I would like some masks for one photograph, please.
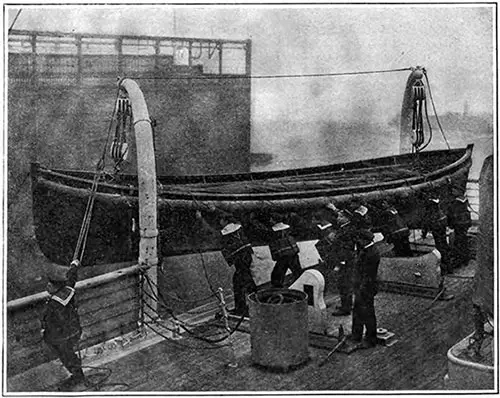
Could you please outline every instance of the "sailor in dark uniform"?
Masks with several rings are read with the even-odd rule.
[[[467,198],[458,190],[454,190],[455,198],[448,208],[448,226],[454,230],[454,241],[451,249],[450,260],[450,267],[455,268],[467,264],[469,259],[469,245],[467,233],[471,225],[471,215],[469,209],[469,204]]]
[[[241,224],[234,222],[229,222],[229,217],[223,216],[221,219],[221,225],[225,225],[221,231],[222,254],[226,261],[230,266],[234,265],[235,269],[232,280],[235,304],[235,308],[229,312],[235,315],[241,315],[248,316],[248,307],[246,299],[249,294],[258,290],[251,274],[252,257],[253,251],[252,247],[245,235]]]
[[[318,241],[315,246],[320,256],[322,261],[325,263],[326,267],[333,270],[335,266],[334,264],[335,256],[335,232],[332,223],[325,220],[320,220],[316,226],[317,230]]]
[[[423,228],[422,234],[424,238],[428,230],[432,233],[434,240],[436,249],[441,253],[441,272],[443,275],[449,272],[449,246],[448,246],[446,230],[447,224],[447,215],[442,211],[439,198],[436,194],[432,194],[426,201],[424,210],[424,214],[422,222]]]
[[[358,232],[356,245],[358,250],[357,260],[355,266],[354,289],[354,302],[352,324],[352,331],[351,340],[356,343],[361,343],[360,348],[367,348],[374,347],[377,342],[377,326],[374,303],[374,299],[378,291],[377,282],[377,274],[380,261],[380,256],[373,242],[374,234],[367,230],[363,230]],[[364,328],[366,328],[365,338],[362,341]]]
[[[410,257],[413,255],[411,249],[409,239],[410,231],[406,224],[394,206],[391,206],[387,201],[383,201],[382,204],[383,209],[381,213],[381,218],[382,224],[381,231],[388,243],[392,243],[394,246],[394,254],[398,257]]]
[[[338,212],[338,221],[339,227],[336,233],[335,239],[336,263],[334,270],[337,275],[337,286],[340,297],[340,305],[333,311],[332,315],[337,316],[343,316],[351,314],[353,300],[352,289],[353,267],[354,263],[356,228],[349,219],[345,211]]]
[[[63,382],[62,386],[67,387],[71,387],[85,381],[85,377],[81,365],[81,360],[75,353],[82,331],[75,298],[75,286],[77,278],[77,269],[80,264],[79,260],[74,260],[69,267],[53,266],[48,274],[47,291],[50,295],[46,302],[41,322],[41,331],[44,341],[58,357],[66,368],[71,374],[69,378]]]
[[[372,221],[368,207],[360,202],[356,200],[351,203],[351,208],[353,209],[351,218],[351,222],[356,229],[360,230],[364,229],[365,230],[371,230],[372,226]]]
[[[302,270],[298,254],[299,252],[299,248],[295,240],[290,234],[290,226],[280,221],[278,223],[276,217],[271,218],[273,232],[270,244],[269,245],[272,259],[276,262],[271,275],[271,285],[276,288],[282,288],[284,285],[284,281],[287,270],[291,269],[294,280],[298,279],[302,273]]]

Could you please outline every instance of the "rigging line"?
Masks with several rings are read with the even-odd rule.
[[[215,339],[209,339],[196,333],[181,323],[182,321],[178,320],[172,313],[172,317],[179,322],[179,327],[181,328],[196,339],[210,344],[216,344],[221,342],[225,340],[232,335],[229,333],[221,338]],[[173,333],[177,332],[176,331],[163,324],[159,323],[157,320],[153,319],[152,320],[155,324]],[[152,306],[145,302],[145,305],[151,310],[156,310]]]
[[[144,274],[147,282],[151,290],[151,294],[150,294],[143,289],[142,292],[144,294],[165,308],[173,318],[175,320],[181,324],[187,324],[187,323],[177,318],[173,311],[166,303],[164,299],[161,295],[161,292],[157,291],[159,293],[160,297],[156,294],[155,295],[154,290],[152,286],[152,282],[149,277],[145,274]],[[146,303],[145,303],[149,308],[154,310],[153,308]],[[194,325],[189,325],[188,323],[188,326],[196,326]]]
[[[201,259],[202,267],[204,271],[204,275],[206,279],[208,285],[212,293],[212,295],[219,299],[217,292],[216,292],[211,283],[203,256],[203,254],[200,249],[199,251],[200,259]]]
[[[170,343],[179,347],[196,350],[207,350],[218,349],[229,346],[228,344],[212,346],[206,347],[192,346],[185,344],[183,344],[166,336],[166,335],[157,330],[150,325],[149,322],[147,322],[143,323],[155,333]]]
[[[16,22],[19,16],[22,11],[22,7],[17,13],[11,25],[8,30],[8,33],[10,33],[14,26],[14,25]]]
[[[78,259],[81,261],[83,257],[84,246],[82,245],[86,244],[87,239],[89,230],[91,216],[93,207],[95,200],[95,194],[97,190],[98,184],[100,177],[100,170],[94,176],[89,198],[87,204],[83,219],[82,225],[80,231],[73,256],[73,260]],[[79,254],[83,247],[81,254]]]
[[[186,80],[186,79],[203,80],[249,79],[266,79],[289,78],[323,77],[342,76],[364,75],[369,74],[391,73],[392,72],[408,71],[412,70],[411,66],[406,68],[367,71],[349,72],[325,73],[299,74],[287,74],[265,75],[258,75],[254,76],[244,75],[233,75],[229,76],[217,75],[195,76],[163,77],[145,77],[139,76],[131,78],[138,80],[142,79],[147,80]]]
[[[200,339],[209,343],[217,343],[222,341],[226,339],[230,336],[235,332],[236,332],[244,319],[242,315],[234,329],[230,330],[228,335],[220,339],[214,340],[206,339],[198,335],[186,327],[186,322],[183,321],[177,318],[173,312],[173,310],[167,307],[164,302],[160,302],[159,298],[153,294],[152,296],[143,289],[143,293],[144,293],[151,298],[155,299],[159,304],[163,304],[170,313],[171,316],[179,323],[180,327],[184,329],[187,332]],[[144,274],[147,282],[153,291],[150,279],[147,274]],[[151,309],[154,310],[154,308],[145,302],[143,303]],[[187,325],[190,326],[197,326],[195,325]],[[161,297],[161,293],[159,292],[159,293]]]
[[[419,152],[425,149],[430,143],[432,139],[432,133],[433,135],[432,126],[430,122],[430,119],[428,114],[427,101],[424,102],[426,119],[429,129],[429,138],[426,144],[418,149]]]
[[[442,128],[435,106],[433,98],[429,81],[429,80],[426,72],[424,68],[424,74],[429,91],[429,95],[437,123],[439,127],[448,149],[450,149],[450,146]]]
[[[170,314],[173,320],[177,322],[180,327],[190,334],[199,339],[208,343],[217,343],[226,339],[227,336],[219,340],[212,340],[206,338],[208,337],[217,335],[218,337],[223,333],[227,332],[226,330],[206,336],[200,335],[187,328],[191,327],[195,328],[201,324],[189,324],[179,319],[174,315],[173,311],[155,297],[144,291],[143,293],[150,298],[157,302],[159,305],[164,307]],[[158,325],[171,332],[176,332],[175,330],[170,328],[166,325],[158,323]],[[146,302],[143,303],[151,310],[155,311],[154,307],[150,305]],[[201,325],[217,326],[217,323],[210,323],[206,322]]]
[[[117,106],[116,105],[116,101],[118,100],[120,87],[119,89],[118,87],[115,104],[113,110],[111,119],[108,128],[108,132],[105,145],[104,144],[102,155],[97,163],[89,199],[86,208],[82,225],[73,256],[73,260],[77,259],[82,260],[88,236],[90,225],[90,221],[92,216],[92,212],[95,200],[95,196],[101,175],[104,169],[105,163],[106,151],[111,133],[112,125],[115,115]]]
[[[199,303],[204,302],[211,299],[214,295],[215,294],[209,294],[211,295],[195,300],[190,300],[182,299],[178,297],[162,292],[158,292],[165,301],[164,296],[164,295],[174,300],[191,304],[195,304]],[[154,287],[158,288],[158,284],[155,283],[151,281]],[[161,271],[164,276],[165,274]]]

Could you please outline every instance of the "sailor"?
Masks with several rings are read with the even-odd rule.
[[[471,225],[471,215],[469,209],[469,204],[467,199],[460,190],[455,188],[452,192],[455,197],[448,209],[448,226],[454,230],[454,235],[455,235],[450,255],[450,267],[455,268],[459,266],[467,264],[469,259],[469,245],[467,233]]]
[[[338,221],[339,227],[336,233],[334,245],[337,255],[334,270],[336,274],[337,286],[340,297],[340,303],[333,312],[332,315],[337,316],[343,316],[351,314],[353,301],[352,288],[353,267],[355,252],[355,244],[356,230],[354,226],[351,222],[346,211],[338,211]]]
[[[433,234],[436,249],[441,253],[441,270],[442,276],[450,271],[449,266],[449,246],[448,246],[446,230],[447,224],[447,215],[441,210],[440,200],[437,194],[433,193],[427,199],[425,203],[422,225],[423,225],[422,231],[422,235],[425,239],[428,230]]]
[[[41,323],[41,333],[45,342],[58,357],[66,368],[72,375],[62,383],[61,387],[72,387],[86,380],[81,365],[81,360],[75,353],[82,331],[77,306],[75,300],[75,285],[77,278],[77,270],[80,264],[79,260],[73,260],[70,267],[65,267],[54,265],[49,269],[46,289],[50,296],[46,301]]]
[[[320,256],[322,261],[326,264],[327,268],[334,269],[335,249],[335,232],[332,223],[325,220],[320,220],[316,226],[317,230],[318,241],[315,246]]]
[[[290,233],[290,226],[282,222],[280,217],[276,215],[271,216],[272,230],[272,237],[269,246],[272,259],[276,262],[271,275],[271,286],[277,288],[282,288],[284,285],[284,281],[287,270],[291,269],[294,280],[298,279],[302,273],[302,269],[298,255],[299,251],[299,248],[295,240]]]
[[[222,254],[229,266],[234,265],[235,269],[232,280],[233,286],[235,308],[229,312],[235,315],[248,317],[249,313],[247,301],[247,296],[251,293],[255,292],[257,288],[251,274],[252,257],[253,251],[252,247],[245,235],[241,224],[226,215],[222,215],[220,221],[222,228],[221,232]]]
[[[352,214],[351,221],[355,228],[359,230],[363,229],[367,230],[371,230],[372,226],[372,222],[368,207],[359,200],[354,200],[351,204],[351,208],[353,209]]]
[[[352,333],[350,339],[355,343],[357,343],[359,348],[367,348],[374,347],[377,342],[377,326],[374,302],[374,298],[378,291],[377,282],[377,274],[380,261],[380,256],[373,242],[374,237],[373,233],[367,230],[362,230],[358,232],[356,242],[358,253],[355,266],[354,289],[354,302],[352,322]],[[365,327],[367,329],[363,340],[363,333]]]
[[[409,237],[410,233],[409,229],[395,207],[390,205],[385,199],[382,203],[381,221],[382,223],[381,231],[388,243],[392,243],[394,246],[394,252],[397,257],[412,257],[412,253],[409,241]]]

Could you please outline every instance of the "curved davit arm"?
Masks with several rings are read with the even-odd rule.
[[[147,106],[142,92],[136,82],[130,79],[125,78],[119,82],[119,87],[126,91],[131,102],[137,152],[137,161],[139,196],[139,224],[140,232],[139,255],[139,266],[146,268],[157,265],[158,261],[157,252],[157,238],[158,234],[157,223],[157,199],[156,170],[152,128]]]

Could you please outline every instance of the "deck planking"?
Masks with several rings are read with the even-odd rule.
[[[203,349],[206,345],[187,336],[176,342],[164,341],[105,365],[113,372],[108,383],[127,382],[129,391],[163,391],[204,392],[245,391],[252,392],[275,391],[357,391],[444,390],[443,378],[447,371],[447,350],[473,330],[471,300],[472,279],[468,278],[446,278],[445,284],[448,292],[455,295],[452,300],[435,302],[430,309],[432,299],[381,292],[376,296],[376,307],[379,326],[383,327],[396,334],[398,342],[390,347],[378,346],[372,350],[356,351],[349,355],[342,353],[334,354],[327,364],[320,368],[317,363],[327,355],[328,350],[310,347],[310,360],[304,365],[290,372],[274,372],[251,364],[250,334],[241,332],[234,333],[234,350],[239,365],[235,369],[227,366],[231,359],[231,349],[227,346],[217,349]],[[193,350],[178,344],[199,347]]]

